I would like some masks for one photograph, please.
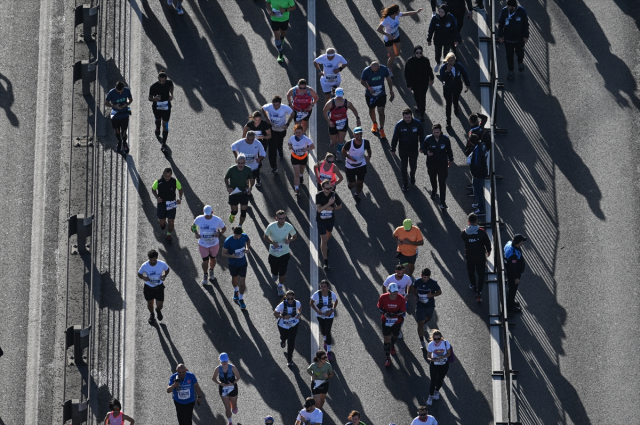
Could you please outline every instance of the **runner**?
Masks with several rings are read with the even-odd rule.
[[[360,81],[362,85],[366,88],[365,97],[369,110],[370,117],[373,123],[371,130],[372,133],[378,133],[380,138],[387,138],[384,131],[385,117],[385,107],[387,98],[384,83],[386,78],[390,93],[389,100],[392,102],[395,96],[393,89],[393,84],[391,78],[391,74],[388,68],[379,64],[377,61],[373,61],[370,65],[363,70]],[[376,119],[376,107],[377,109],[380,122],[379,128]]]
[[[400,17],[412,16],[424,10],[421,8],[415,11],[400,12],[400,7],[396,4],[381,9],[381,19],[376,31],[383,35],[384,44],[387,50],[388,54],[387,66],[392,77],[391,69],[392,69],[395,58],[400,56],[401,48],[400,30],[399,29],[400,22],[399,21]]]
[[[264,422],[265,420],[265,425],[273,425],[275,421],[275,419],[270,415],[269,415],[265,417]]]
[[[247,132],[251,130],[255,133],[255,137],[261,142],[266,153],[269,146],[269,141],[271,138],[271,124],[267,120],[263,119],[263,114],[259,111],[254,111],[245,125],[243,129],[243,138],[247,138],[246,137]],[[261,162],[259,168],[261,168],[262,164]]]
[[[110,90],[105,99],[105,106],[112,108],[110,113],[111,123],[118,141],[116,151],[123,152],[126,156],[129,152],[129,147],[127,143],[127,133],[129,118],[131,111],[129,106],[133,101],[130,89],[124,85],[123,81],[117,81],[115,88]]]
[[[175,8],[179,16],[184,14],[184,9],[183,11],[182,4],[183,0],[167,0],[167,4],[170,5],[175,4]]]
[[[399,263],[406,267],[406,272],[409,276],[413,277],[414,270],[418,252],[418,246],[424,246],[424,241],[423,236],[419,228],[413,225],[411,219],[405,219],[402,226],[397,227],[393,233],[393,235],[397,242],[397,256]]]
[[[269,8],[268,13],[271,18],[271,28],[274,34],[276,47],[278,51],[278,62],[283,62],[284,58],[282,53],[283,47],[282,45],[286,36],[289,23],[289,12],[295,10],[296,6],[294,0],[266,0]]]
[[[425,324],[432,319],[435,308],[435,302],[434,297],[442,295],[441,288],[435,280],[431,279],[431,272],[429,268],[423,269],[421,278],[415,279],[414,283],[410,289],[410,293],[412,294],[412,298],[416,305],[416,310],[415,317],[417,324],[419,338],[422,350],[426,350],[426,344],[424,340]]]
[[[320,289],[311,296],[310,307],[316,312],[320,330],[324,340],[324,350],[326,350],[330,362],[334,360],[333,354],[331,350],[333,339],[331,334],[331,330],[335,314],[335,310],[338,304],[337,294],[330,290],[331,286],[328,280],[324,279],[319,284]]]
[[[212,214],[212,206],[206,205],[203,210],[204,214],[196,217],[192,225],[191,229],[198,241],[200,254],[202,258],[203,279],[201,284],[206,286],[208,279],[213,283],[215,279],[214,270],[217,263],[216,257],[219,250],[219,237],[223,235],[226,230],[226,227],[222,219]]]
[[[318,186],[318,190],[322,190],[322,181],[329,180],[333,191],[335,191],[338,184],[342,182],[344,179],[341,172],[335,164],[335,156],[332,152],[327,152],[324,160],[318,163],[314,167],[314,172]]]
[[[256,135],[254,131],[250,130],[245,133],[246,137],[235,142],[230,146],[237,160],[239,153],[244,153],[247,167],[251,169],[252,175],[250,182],[250,186],[252,186],[261,187],[260,172],[261,163],[266,154],[262,143],[255,143]]]
[[[271,137],[269,140],[269,160],[272,174],[277,172],[277,154],[283,159],[283,144],[289,124],[286,119],[293,114],[293,109],[286,105],[282,105],[282,98],[279,96],[274,96],[271,103],[262,106],[262,110],[265,121],[271,125]]]
[[[241,228],[246,218],[246,214],[250,195],[252,187],[251,182],[253,175],[251,168],[246,167],[247,160],[244,153],[241,153],[236,156],[236,165],[230,167],[227,171],[224,180],[229,194],[229,198],[228,202],[231,207],[231,213],[229,217],[229,222],[234,223],[238,210],[238,203],[241,207],[241,213],[239,225]]]
[[[395,343],[397,341],[404,318],[406,314],[406,301],[404,297],[398,293],[399,289],[397,283],[390,283],[388,287],[388,293],[383,293],[379,298],[377,305],[378,309],[382,314],[381,318],[384,341],[384,350],[386,357],[384,365],[388,368],[391,364],[390,356],[396,354]]]
[[[248,263],[246,255],[250,252],[250,240],[246,233],[243,233],[242,227],[236,227],[233,232],[233,235],[228,237],[224,242],[222,254],[223,258],[228,258],[229,264],[229,271],[232,277],[232,284],[234,292],[233,296],[233,300],[238,303],[241,309],[246,309],[246,304],[244,300],[245,287],[245,281]]]
[[[308,162],[308,152],[313,151],[315,146],[312,140],[303,134],[303,126],[297,123],[294,127],[294,135],[290,137],[288,144],[291,154],[291,161],[294,172],[294,182],[295,196],[299,196],[299,186],[302,181],[303,174]]]
[[[360,128],[361,122],[356,109],[351,102],[344,98],[344,90],[338,87],[335,91],[336,97],[328,101],[323,108],[323,114],[329,125],[329,131],[331,142],[330,149],[336,148],[336,160],[341,161],[341,151],[344,145],[344,137],[349,127],[348,120],[348,108],[352,111],[356,117],[356,125]]]
[[[168,265],[163,261],[158,260],[158,252],[153,249],[148,252],[148,261],[142,264],[138,272],[138,277],[144,281],[144,288],[143,293],[144,297],[147,302],[147,307],[150,313],[148,321],[151,326],[155,323],[154,306],[154,299],[156,306],[156,312],[159,320],[163,321],[163,316],[161,311],[163,307],[164,297],[164,283],[170,271]]]
[[[168,79],[166,72],[163,68],[158,75],[158,82],[154,83],[150,88],[148,100],[152,102],[152,108],[155,119],[155,133],[156,137],[160,137],[160,131],[161,123],[163,128],[162,135],[162,152],[168,151],[166,146],[169,128],[169,122],[171,113],[174,87],[172,80]]]
[[[238,383],[241,379],[237,368],[229,362],[229,357],[227,353],[223,352],[219,356],[220,365],[217,366],[213,373],[212,379],[219,387],[219,393],[225,409],[225,413],[228,424],[232,424],[232,414],[237,414],[238,412],[237,402],[238,394]]]
[[[302,124],[303,132],[306,134],[311,111],[319,98],[315,90],[311,87],[310,87],[305,79],[300,79],[297,85],[290,89],[287,94],[287,99],[290,107],[293,109],[294,113],[289,118],[287,122],[289,123],[293,120],[295,120],[295,124]]]
[[[341,80],[341,76],[340,72],[347,67],[347,62],[344,57],[336,53],[336,51],[332,46],[325,51],[327,52],[314,60],[314,65],[321,77],[320,80],[321,87],[325,98],[325,103],[331,99],[332,95],[332,90],[340,86]]]
[[[321,409],[323,407],[327,393],[329,388],[329,384],[328,380],[334,376],[333,368],[329,362],[327,353],[323,350],[318,350],[313,360],[313,363],[307,368],[307,372],[312,378],[311,387],[314,400],[317,408]]]
[[[418,406],[418,416],[412,421],[411,425],[438,425],[437,421],[432,415],[428,415],[427,406]]]
[[[296,420],[295,425],[321,425],[323,420],[323,412],[315,407],[315,401],[313,397],[306,397],[304,407],[299,413]]]
[[[167,388],[167,393],[172,393],[174,403],[179,425],[191,425],[193,418],[193,411],[196,402],[201,406],[201,395],[202,391],[194,374],[188,371],[185,365],[181,363],[177,365],[176,372],[171,375]]]
[[[275,308],[274,315],[278,320],[277,323],[280,334],[281,346],[283,348],[287,347],[287,366],[293,366],[293,354],[295,347],[295,341],[298,330],[298,325],[301,315],[301,303],[295,299],[295,292],[289,289],[283,298],[282,302]]]
[[[357,204],[361,201],[360,194],[362,193],[364,181],[367,173],[367,165],[370,161],[372,152],[369,140],[363,138],[363,131],[361,127],[354,128],[354,139],[346,143],[342,149],[342,153],[345,158],[345,167],[348,184],[348,188],[352,190],[352,194]],[[355,192],[353,190],[355,186]]]
[[[356,410],[352,410],[347,418],[349,422],[345,425],[366,425],[364,422],[360,421],[361,416],[360,412]]]
[[[106,425],[125,425],[125,421],[129,421],[131,425],[134,425],[135,421],[130,417],[121,412],[122,408],[120,401],[113,397],[109,404],[109,408],[112,410],[106,415],[104,423]]]
[[[317,193],[315,201],[317,210],[316,219],[318,231],[321,238],[321,252],[324,259],[324,264],[323,268],[326,272],[329,268],[328,249],[328,245],[335,222],[334,211],[342,208],[342,201],[332,188],[330,179],[322,182],[322,191]]]
[[[264,239],[269,242],[269,252],[268,263],[269,263],[273,280],[278,283],[277,287],[279,296],[284,296],[284,285],[286,278],[286,274],[288,263],[290,259],[290,243],[297,239],[297,234],[295,228],[290,223],[286,222],[286,214],[284,210],[278,210],[275,217],[276,221],[269,224],[265,230],[264,235]]]
[[[181,203],[184,192],[180,183],[176,178],[172,177],[173,172],[171,168],[167,167],[163,171],[162,177],[152,183],[152,193],[156,199],[157,203],[157,215],[160,228],[164,231],[166,222],[168,219],[168,226],[165,238],[166,242],[172,243],[172,233],[174,229],[174,222],[176,215],[176,209]],[[175,190],[178,190],[179,197],[177,199]]]
[[[437,329],[433,329],[431,335],[431,341],[428,345],[427,350],[427,359],[430,363],[430,377],[431,379],[429,392],[429,396],[427,400],[427,405],[432,405],[432,400],[438,400],[440,397],[440,390],[449,368],[449,359],[452,353],[452,349],[450,343],[443,338],[442,333]]]
[[[405,266],[399,263],[395,268],[395,273],[387,277],[383,283],[382,292],[384,293],[388,292],[389,285],[393,283],[397,285],[399,295],[404,296],[406,303],[408,300],[407,296],[410,291],[412,284],[413,279],[409,276],[405,274]],[[403,336],[401,329],[398,334],[398,338],[402,340]],[[403,322],[402,326],[405,324]]]

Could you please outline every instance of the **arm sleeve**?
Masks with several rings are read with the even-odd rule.
[[[395,125],[392,139],[391,148],[392,151],[395,151],[399,140],[399,132],[398,128],[400,124],[400,122]]]
[[[157,190],[158,188],[158,180],[155,180],[153,184],[152,185],[152,190]]]
[[[435,31],[435,25],[434,23],[436,18],[434,16],[431,20],[428,30],[427,41],[430,42],[432,41],[433,35]],[[432,4],[434,0],[432,0]]]
[[[529,38],[530,35],[529,30],[529,22],[528,15],[525,9],[523,8],[521,8],[523,12],[523,38]]]
[[[176,189],[178,190],[182,190],[182,186],[180,182],[176,179]]]

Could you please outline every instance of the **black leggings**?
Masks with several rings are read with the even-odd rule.
[[[279,153],[282,158],[283,154],[283,142],[286,135],[286,131],[272,131],[272,137],[268,141],[268,155],[271,168],[277,168],[277,154]]]
[[[505,46],[507,63],[509,71],[514,71],[514,62],[513,57],[515,52],[517,58],[518,64],[523,63],[524,59],[524,48],[525,44],[523,40],[516,43],[504,42]]]
[[[332,343],[332,339],[331,330],[334,319],[335,318],[322,318],[318,317],[318,321],[320,329],[322,335],[326,337],[326,341],[325,341],[327,345],[331,345]]]
[[[446,202],[446,180],[448,176],[448,168],[446,164],[445,165],[435,166],[427,166],[427,169],[432,189],[434,192],[438,192],[438,186],[439,184],[440,199],[442,203]]]
[[[440,43],[434,42],[435,50],[435,58],[436,64],[442,65],[441,58],[446,56],[450,51],[456,54],[456,49],[455,45],[453,41],[449,41],[444,43]]]
[[[446,89],[446,87],[443,91],[443,95],[445,99],[446,103],[445,108],[447,122],[451,120],[451,109],[453,104],[455,113],[457,113],[459,109],[459,99],[461,94],[461,90]]]
[[[287,342],[287,357],[289,361],[291,361],[295,347],[295,341],[298,329],[298,324],[288,329],[282,328],[281,326],[277,326],[280,333],[280,338],[282,342]]]
[[[428,90],[428,86],[417,86],[413,88],[412,86],[414,99],[419,112],[421,113],[421,115],[425,113],[426,109],[426,95]]]
[[[431,380],[430,384],[429,395],[432,396],[434,395],[434,391],[439,391],[442,386],[443,382],[445,378],[449,368],[449,364],[448,362],[443,365],[436,365],[431,362],[430,365],[430,376]]]
[[[467,270],[471,285],[478,287],[476,292],[481,293],[484,285],[485,275],[486,260],[483,259],[479,261],[475,260],[475,261],[467,259]],[[477,274],[477,279],[475,278]]]

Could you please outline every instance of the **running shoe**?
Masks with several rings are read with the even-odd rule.
[[[476,285],[470,284],[469,283],[469,288],[474,291],[477,291],[477,289]]]
[[[155,310],[156,311],[158,320],[161,321],[163,320],[163,316],[161,310],[160,311],[157,307]]]
[[[472,206],[472,208],[477,209],[479,204],[478,203],[474,203],[470,206]]]
[[[423,340],[424,341],[420,341],[421,348],[422,350],[426,350],[427,346],[425,341]]]
[[[325,263],[323,266],[323,270],[326,271],[330,269],[330,267],[328,263]]]
[[[236,302],[239,301],[239,293],[238,291],[234,291],[233,300],[234,301]]]
[[[287,359],[287,366],[292,367],[290,366],[294,366],[294,364],[292,360],[293,359]]]
[[[374,133],[378,132],[378,127],[377,123],[373,123],[371,130],[372,133]]]
[[[433,201],[437,195],[437,191],[436,190],[432,190],[432,192],[430,196]]]
[[[326,352],[328,347],[327,348],[326,340],[323,345],[323,348]]]
[[[271,275],[271,279],[275,282],[277,282],[278,278],[279,277],[275,275]]]
[[[476,295],[476,299],[477,303],[481,303],[482,301],[482,295],[479,291]]]
[[[169,5],[173,5],[173,4],[172,0],[167,0],[167,4]]]
[[[443,209],[448,209],[448,207],[445,202],[441,202],[440,207],[440,209],[445,210]]]
[[[168,148],[166,144],[163,143],[161,147],[161,151],[163,152],[167,152]]]
[[[473,212],[477,215],[475,216],[484,216],[487,214],[483,211],[479,211],[481,210],[477,209]]]
[[[335,157],[337,162],[341,162],[342,160],[342,156],[340,151],[336,151],[336,153]]]
[[[279,284],[278,287],[278,296],[284,296],[285,294],[284,288],[282,284]]]
[[[212,282],[216,281],[215,280],[214,271],[213,269],[209,269],[209,274],[208,272],[209,278],[209,280]]]
[[[434,72],[438,72],[440,68],[440,64],[438,62],[434,67]]]
[[[148,321],[149,324],[152,325],[155,323],[155,318],[153,313],[151,313],[149,318]]]
[[[431,397],[435,400],[439,400],[440,398],[440,393],[439,391],[435,391],[433,397]]]
[[[295,196],[299,196],[299,189],[295,189]]]
[[[129,147],[128,143],[127,142],[123,142],[123,153],[124,151],[125,155],[128,155],[130,150]]]
[[[432,404],[433,397],[430,395],[427,400],[426,404],[429,406],[433,405]]]
[[[122,147],[121,143],[118,143],[117,146],[116,151],[119,153],[123,152],[122,151]]]
[[[386,133],[385,135],[384,129],[380,128],[379,130],[379,134],[380,138],[386,138]]]
[[[255,184],[256,187],[261,187],[262,185],[261,181],[257,180]]]
[[[160,136],[160,128],[156,128],[155,130],[155,134],[156,136]]]
[[[523,63],[519,63],[518,66],[519,72],[524,72],[524,65]]]
[[[173,242],[172,237],[171,235],[166,235],[165,239],[167,243],[171,243]]]
[[[271,172],[273,173],[277,173],[278,169],[279,168],[272,168]]]
[[[408,184],[405,182],[403,182],[401,189],[403,192],[407,192],[408,190]]]
[[[238,412],[238,408],[236,407],[232,409],[232,413],[235,414],[239,413]],[[231,423],[230,421],[229,423]]]
[[[359,194],[355,194],[355,193],[353,194],[354,200],[357,202],[355,203],[359,203],[361,202],[361,198]]]
[[[281,348],[285,348],[286,346],[286,341],[281,341]]]
[[[510,80],[513,80],[514,78],[514,73],[513,71],[509,71],[508,73],[508,77],[506,77]]]
[[[231,214],[229,217],[229,222],[232,223],[233,223],[235,219],[235,215]]]
[[[280,63],[284,62],[284,57],[281,51],[278,56],[277,61]]]
[[[389,358],[388,357],[385,361],[384,366],[386,367],[390,367],[391,365],[391,359]]]
[[[411,176],[410,179],[410,183],[413,187],[414,184],[415,186],[416,180],[415,176]]]
[[[247,308],[246,304],[244,300],[245,299],[240,299],[238,303],[241,309],[243,309],[243,310]]]
[[[471,184],[467,184],[466,187],[468,189],[473,189],[473,185]]]
[[[335,360],[335,357],[332,352],[328,352],[327,355],[328,359],[330,362]]]
[[[204,287],[205,284],[206,286],[208,282],[208,274],[204,274],[203,279],[201,283]]]
[[[181,6],[176,8],[178,15],[183,15],[184,13],[184,11],[182,7]]]
[[[390,353],[391,355],[395,355],[396,353],[395,345],[392,345],[391,348]]]
[[[398,337],[398,339],[403,339],[403,335],[402,331],[400,331]]]

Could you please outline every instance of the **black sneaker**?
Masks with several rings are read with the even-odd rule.
[[[431,196],[430,196],[432,200],[436,200],[435,199],[437,195],[437,191],[433,190],[432,191]]]
[[[515,301],[514,304],[514,306],[518,307],[516,308],[521,308],[521,306],[519,302]]]
[[[472,290],[477,292],[477,288],[476,285],[470,284],[469,283],[469,288]]]
[[[152,325],[155,323],[155,319],[154,314],[151,314],[148,320],[148,322],[151,326]]]
[[[407,192],[408,190],[408,184],[405,182],[403,182],[401,189],[403,192]]]
[[[513,71],[509,71],[508,74],[507,78],[509,79],[507,80],[513,80],[514,78],[514,73]]]
[[[414,184],[415,186],[416,180],[415,176],[411,176],[410,179],[410,183],[413,187]]]
[[[360,203],[361,201],[361,196],[360,198],[359,194],[353,194],[354,200],[357,202],[355,203]]]
[[[466,187],[468,189],[473,189],[473,184],[467,184]]]
[[[278,169],[279,168],[272,168],[271,172],[273,173],[277,173]]]
[[[523,72],[524,70],[524,65],[523,63],[519,63],[518,66],[519,72]]]
[[[261,181],[259,180],[257,180],[255,184],[256,187],[261,187],[262,185]]]
[[[163,143],[161,147],[161,151],[164,152],[166,152],[168,149],[167,145]]]
[[[161,310],[160,310],[156,308],[155,311],[156,311],[158,320],[161,321],[163,320],[163,316]]]
[[[323,270],[327,271],[325,270],[328,270],[330,268],[329,265],[328,260],[326,260],[324,261]]]
[[[116,149],[117,152],[120,153],[122,152],[122,144],[120,143],[118,143]]]
[[[479,291],[476,295],[476,299],[477,303],[481,303],[482,301],[482,295]]]
[[[123,145],[124,145],[123,148],[123,152],[127,155],[128,155],[130,150],[129,147],[128,143],[124,142]]]
[[[446,122],[446,127],[451,127],[451,119],[447,119]]]
[[[439,205],[440,209],[445,210],[443,209],[448,209],[448,207],[445,202],[441,202],[440,207]]]

